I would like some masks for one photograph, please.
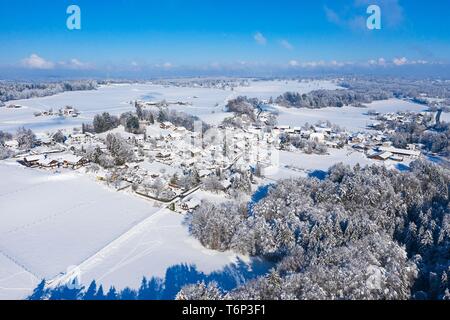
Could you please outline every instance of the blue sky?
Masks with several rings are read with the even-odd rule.
[[[0,5],[0,71],[5,75],[35,72],[52,75],[67,73],[90,74],[168,74],[204,72],[229,73],[240,71],[270,70],[288,73],[312,69],[401,68],[411,67],[439,69],[450,62],[450,1],[436,0],[296,0],[259,1],[249,0],[116,0],[112,1],[100,0],[1,0]],[[382,29],[370,31],[366,28],[367,8],[371,4],[380,5],[382,15]],[[81,8],[81,30],[68,30],[66,26],[66,8],[74,3]]]

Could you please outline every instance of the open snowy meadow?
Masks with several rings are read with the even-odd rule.
[[[7,261],[11,272],[5,272],[0,280],[0,295],[8,293],[7,297],[19,297],[25,291],[13,289],[31,289],[35,281],[27,282],[32,277],[24,278],[22,273],[26,271],[27,275],[31,275],[35,280],[50,279],[65,271],[69,266],[79,264],[129,229],[158,210],[146,201],[133,198],[125,194],[112,192],[87,178],[73,172],[55,173],[46,172],[20,167],[15,164],[1,164],[0,165],[0,232],[0,243],[1,261]],[[13,281],[17,277],[18,284]]]
[[[13,162],[1,162],[0,170],[0,299],[25,298],[42,278],[50,280],[71,270],[75,266],[79,266],[82,273],[78,276],[84,286],[94,279],[105,285],[115,285],[118,289],[126,286],[137,287],[143,276],[164,276],[165,269],[178,264],[192,264],[205,273],[220,270],[237,259],[236,255],[229,253],[218,253],[204,249],[199,242],[189,236],[187,228],[182,224],[182,216],[154,206],[149,201],[124,193],[112,191],[78,173],[70,172],[55,173],[24,168]]]
[[[368,108],[358,108],[349,106],[345,106],[341,108],[337,108],[331,107],[319,109],[309,109],[303,108],[299,109],[277,106],[276,108],[279,113],[278,122],[280,125],[301,126],[307,123],[314,124],[320,121],[325,121],[329,120],[332,124],[335,124],[352,132],[367,131],[367,126],[372,123],[376,122],[367,115],[368,110],[374,110],[380,113],[397,112],[405,111],[420,112],[426,110],[425,106],[407,101],[396,99],[388,99],[374,102],[366,105]]]
[[[274,80],[270,81],[255,81],[249,81],[249,86],[238,87],[233,90],[225,90],[210,88],[200,88],[167,86],[156,84],[117,84],[102,86],[97,90],[65,92],[52,96],[13,101],[9,102],[23,106],[19,109],[0,108],[0,130],[13,132],[22,126],[29,128],[36,132],[42,132],[79,126],[83,123],[91,122],[95,115],[105,111],[115,115],[134,110],[134,106],[131,102],[137,99],[152,101],[183,102],[187,105],[170,105],[171,109],[185,112],[199,117],[209,124],[216,125],[231,114],[223,111],[228,101],[239,96],[245,96],[263,99],[275,98],[287,91],[297,92],[301,94],[320,89],[334,90],[339,88],[333,81],[318,80],[307,82]],[[285,108],[280,106],[275,107],[279,113],[278,122],[281,125],[300,126],[306,123],[314,124],[318,121],[326,120],[352,131],[360,131],[366,129],[367,125],[373,122],[366,114],[368,109],[373,109],[381,113],[403,111],[424,111],[424,106],[410,102],[396,99],[372,102],[365,108],[344,107],[340,108],[306,109]],[[35,117],[33,112],[51,109],[57,110],[67,105],[73,106],[82,113],[78,118],[62,118],[57,116],[45,117]]]
[[[64,276],[55,279],[53,285],[70,282],[75,276],[79,276],[82,284],[87,285],[93,280],[107,287],[114,285],[118,290],[127,287],[138,288],[144,275],[148,278],[155,277],[164,278],[166,272],[169,267],[176,266],[183,264],[195,266],[196,270],[208,274],[214,272],[220,272],[224,269],[235,264],[238,258],[250,263],[250,260],[245,257],[239,257],[231,252],[221,252],[205,249],[197,240],[190,236],[187,227],[183,226],[183,216],[167,209],[162,209],[125,233],[119,238],[84,262],[80,264],[76,270]]]
[[[278,96],[287,91],[293,91],[303,93],[318,89],[332,89],[337,88],[331,81],[300,82],[296,81],[251,81],[249,86],[239,87],[234,90],[225,90],[210,88],[200,88],[167,86],[155,84],[117,84],[102,86],[97,90],[91,91],[81,91],[65,92],[52,96],[12,101],[8,103],[24,106],[19,109],[0,108],[0,130],[13,132],[19,127],[24,126],[38,132],[80,126],[84,122],[91,122],[95,115],[102,112],[108,112],[115,115],[134,110],[134,106],[131,102],[135,100],[161,101],[189,103],[185,105],[170,105],[171,109],[181,111],[198,116],[207,123],[217,124],[230,115],[223,111],[227,101],[241,95],[265,99]],[[42,117],[35,117],[33,113],[51,109],[57,110],[68,105],[76,108],[82,113],[78,118]]]

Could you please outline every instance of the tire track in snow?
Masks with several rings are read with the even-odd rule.
[[[36,273],[32,271],[27,267],[21,263],[16,259],[12,256],[7,253],[0,248],[0,254],[17,266],[28,273],[29,274],[36,278],[36,280],[42,279],[44,278],[40,276]]]

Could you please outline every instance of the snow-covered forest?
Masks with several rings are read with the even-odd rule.
[[[436,97],[443,99],[449,99],[450,97],[449,81],[447,80],[433,79],[420,79],[392,78],[386,77],[382,79],[375,77],[348,77],[339,82],[339,86],[346,88],[359,93],[382,91],[387,92],[398,98],[403,98]]]
[[[262,256],[277,262],[276,268],[268,276],[260,278],[221,296],[223,298],[244,299],[450,299],[449,285],[450,267],[450,221],[449,200],[450,172],[428,162],[416,161],[411,166],[411,172],[391,171],[379,166],[350,168],[342,165],[337,165],[330,169],[327,178],[323,181],[313,178],[290,179],[280,182],[270,192],[268,196],[247,212],[244,206],[234,203],[229,203],[219,206],[205,204],[186,218],[192,233],[204,246],[217,250],[231,249],[255,256]],[[200,284],[195,289],[191,286],[182,292],[186,299],[208,298],[199,294],[205,291],[204,285]]]
[[[313,109],[331,107],[341,107],[349,105],[356,107],[361,107],[365,104],[370,103],[374,101],[385,100],[392,98],[407,99],[411,99],[422,104],[433,106],[437,105],[436,101],[428,101],[425,97],[438,97],[442,99],[448,99],[450,96],[449,86],[447,81],[432,81],[393,79],[383,79],[359,78],[350,78],[342,80],[337,84],[345,90],[340,89],[336,90],[315,90],[309,93],[300,94],[296,92],[287,92],[275,99],[275,102],[285,107],[304,108],[309,108]]]
[[[0,82],[0,102],[4,102],[12,100],[27,99],[32,98],[49,96],[67,91],[72,91],[95,90],[98,86],[97,81],[91,80],[79,80],[75,81],[69,81],[46,83],[43,82],[39,83],[32,83],[28,82],[24,83],[20,82]]]

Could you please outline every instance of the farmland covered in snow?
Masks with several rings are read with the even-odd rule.
[[[14,132],[20,125],[38,132],[81,126],[82,122],[90,123],[95,115],[102,112],[108,112],[115,115],[135,109],[131,102],[135,100],[178,102],[184,102],[182,105],[173,104],[169,108],[198,116],[207,123],[216,124],[231,114],[224,112],[224,107],[227,101],[240,95],[246,95],[263,99],[274,98],[286,91],[293,91],[303,93],[321,88],[326,89],[335,89],[336,87],[332,82],[326,81],[301,82],[295,81],[250,81],[249,86],[238,87],[233,90],[224,90],[212,88],[169,86],[149,83],[145,84],[117,84],[102,86],[97,90],[91,91],[79,91],[65,92],[52,96],[7,102],[23,106],[19,109],[0,108],[0,130]],[[68,105],[80,110],[80,116],[75,118],[64,118],[56,116],[48,117],[35,117],[34,113],[51,109],[55,111]]]
[[[225,268],[234,266],[238,259],[243,259],[249,263],[250,261],[231,252],[221,252],[205,249],[200,242],[189,235],[188,227],[183,226],[183,216],[166,209],[162,209],[126,233],[118,239],[79,266],[80,279],[83,284],[87,285],[93,280],[107,287],[114,285],[118,290],[127,287],[138,288],[143,276],[164,278],[166,272],[169,267],[177,266],[182,264],[193,265],[197,270],[207,274],[213,272],[221,272]],[[67,276],[55,279],[54,285],[68,282],[74,275],[69,273]]]
[[[78,173],[68,172],[55,173],[25,168],[13,162],[1,162],[0,167],[0,267],[0,299],[19,299],[27,296],[41,279],[57,279],[58,284],[64,279],[63,275],[78,265],[81,273],[76,275],[83,285],[88,285],[94,279],[105,286],[113,285],[117,288],[138,287],[142,277],[163,277],[168,268],[182,264],[195,265],[199,272],[209,273],[233,266],[239,257],[232,253],[219,253],[203,248],[199,242],[190,236],[187,227],[183,225],[183,216],[173,212],[153,206],[152,202],[126,193],[113,191]]]
[[[376,122],[367,115],[368,110],[375,110],[381,114],[384,113],[404,111],[421,112],[427,108],[422,105],[398,99],[376,101],[365,106],[368,108],[361,108],[346,106],[339,108],[332,107],[319,109],[309,109],[303,108],[299,109],[293,108],[287,108],[280,106],[275,107],[279,113],[278,123],[282,125],[301,126],[307,123],[314,124],[320,121],[329,121],[334,124],[338,125],[352,132],[363,131],[367,129],[367,125]]]

